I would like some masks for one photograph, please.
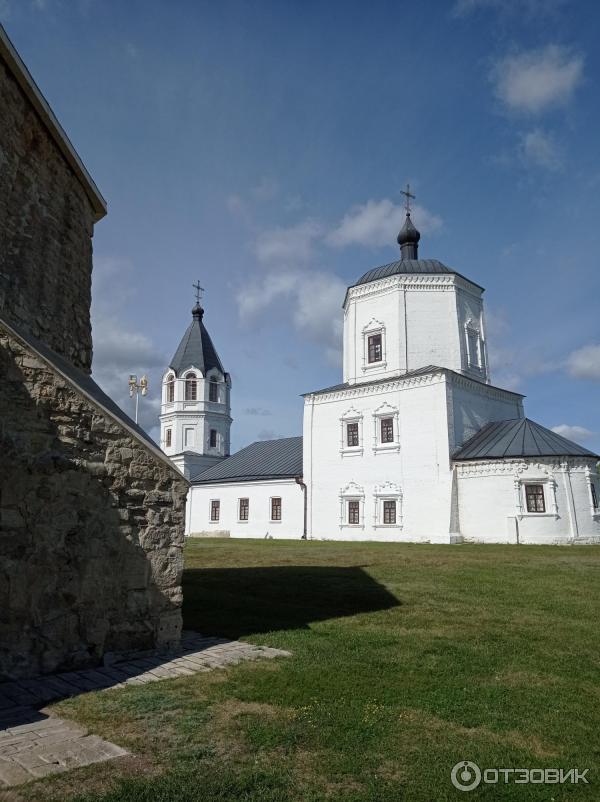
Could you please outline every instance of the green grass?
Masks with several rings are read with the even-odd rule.
[[[184,587],[185,627],[292,650],[292,658],[242,664],[231,669],[105,693],[87,694],[55,706],[56,712],[88,725],[93,731],[131,749],[135,756],[32,784],[22,791],[23,799],[97,802],[183,802],[187,800],[244,800],[248,802],[375,802],[463,800],[600,800],[600,621],[599,617],[600,551],[593,547],[563,548],[209,540],[188,543]],[[589,768],[590,786],[486,785],[467,795],[452,788],[450,768],[462,758],[484,767]]]

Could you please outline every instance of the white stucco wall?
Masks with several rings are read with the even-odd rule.
[[[204,535],[208,534],[235,537],[262,538],[267,537],[286,539],[299,539],[303,536],[304,513],[304,500],[302,487],[293,480],[268,480],[243,483],[222,483],[209,486],[193,485],[188,495],[187,510],[186,535]],[[270,520],[271,506],[270,501],[272,497],[282,497],[282,521],[274,521]],[[249,498],[249,521],[243,522],[238,520],[239,498]],[[220,499],[220,520],[215,522],[210,521],[210,503],[212,499]]]
[[[600,477],[595,473],[594,460],[580,460],[572,458],[557,460],[539,458],[535,459],[475,461],[457,464],[456,469],[459,510],[459,531],[465,540],[474,542],[560,544],[582,541],[600,542],[600,509],[593,510],[590,482],[594,481],[600,491]],[[523,486],[528,482],[544,486],[546,514],[527,513]]]
[[[344,381],[353,383],[388,377],[430,365],[446,367],[484,381],[488,380],[486,342],[481,289],[457,276],[444,274],[419,276],[397,275],[349,289],[344,308],[344,356],[343,365]],[[383,357],[380,363],[369,364],[366,355],[366,341],[369,334],[382,332]],[[467,327],[477,332],[480,342],[480,367],[472,365],[468,358],[466,337]]]

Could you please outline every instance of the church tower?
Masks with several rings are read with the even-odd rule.
[[[163,377],[160,421],[161,429],[160,444],[162,449],[171,459],[187,478],[193,478],[230,455],[230,429],[231,425],[230,406],[231,379],[224,369],[203,321],[204,311],[200,303],[200,289],[199,284],[197,302],[192,311],[192,319]]]

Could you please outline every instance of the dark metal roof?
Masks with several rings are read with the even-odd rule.
[[[474,383],[479,384],[491,389],[500,390],[507,394],[523,398],[522,394],[496,387],[469,376],[459,373],[448,368],[433,365],[429,365],[408,372],[395,374],[389,377],[363,382],[357,382],[353,384],[347,383],[343,383],[322,389],[302,394],[303,397],[310,395],[324,394],[341,390],[357,388],[387,383],[401,379],[408,379],[422,375],[439,372],[444,372],[461,378],[465,378]]]
[[[572,456],[598,458],[596,454],[544,427],[527,418],[493,422],[486,425],[469,440],[454,454],[453,459],[457,461],[487,459],[501,459],[515,457],[561,457]]]
[[[251,481],[270,479],[301,477],[303,472],[302,437],[293,437],[267,441],[257,441],[242,449],[228,458],[191,479],[194,484],[204,484]]]
[[[436,259],[402,259],[367,271],[353,286],[357,286],[398,274],[417,275],[428,275],[451,274],[457,275],[482,290],[485,289],[464,276]]]
[[[176,467],[146,432],[127,415],[98,385],[91,376],[78,369],[66,359],[48,347],[42,342],[13,324],[9,324],[0,317],[0,323],[10,332],[17,336],[28,347],[45,361],[56,371],[63,376],[80,392],[108,413],[153,451],[155,456],[168,465],[175,473],[180,473]]]
[[[222,365],[215,348],[203,322],[204,309],[197,305],[192,311],[193,320],[187,329],[181,341],[169,366],[178,375],[190,367],[196,367],[205,375],[211,369],[216,367],[224,374]]]

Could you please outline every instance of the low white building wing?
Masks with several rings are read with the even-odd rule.
[[[203,311],[199,306],[164,379],[161,415],[161,446],[193,481],[188,500],[188,535],[431,542],[559,543],[600,542],[600,483],[598,456],[524,417],[523,395],[491,385],[482,287],[435,259],[418,259],[419,235],[408,214],[399,236],[400,260],[368,271],[346,293],[343,308],[343,381],[337,385],[304,394],[303,436],[255,443],[229,457],[230,383],[202,321]]]

